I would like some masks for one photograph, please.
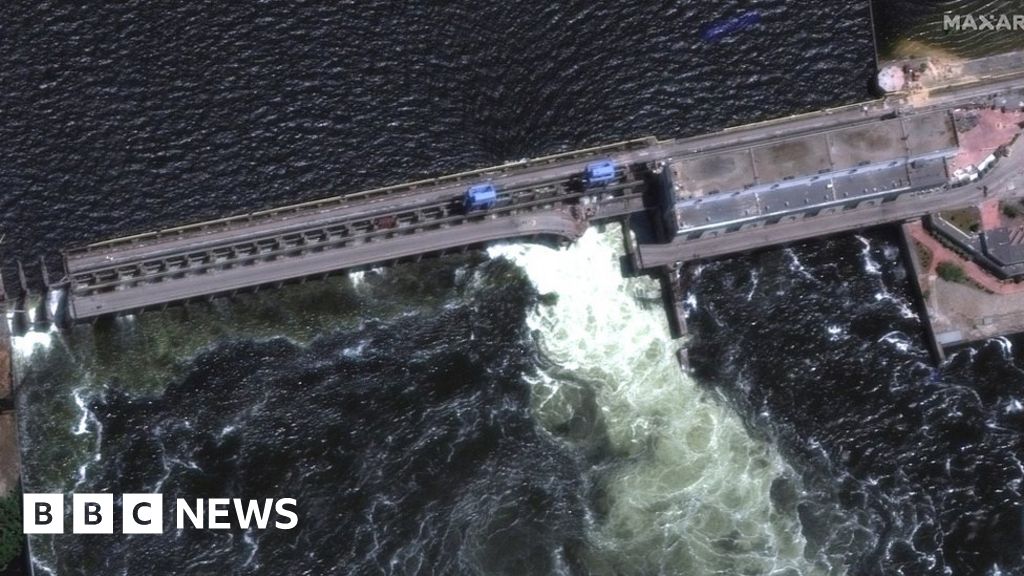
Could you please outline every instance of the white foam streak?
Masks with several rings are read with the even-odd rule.
[[[817,280],[803,265],[799,260],[795,252],[791,248],[787,248],[783,251],[790,259],[791,262],[789,267],[791,271],[799,273],[808,279],[817,282]]]
[[[881,269],[878,263],[873,258],[871,252],[871,243],[865,238],[859,235],[855,237],[862,243],[862,255],[864,263],[864,271],[873,275],[880,275]]]
[[[242,567],[246,567],[251,564],[255,557],[259,547],[258,542],[253,538],[251,529],[247,529],[243,535],[243,541],[246,547],[249,548],[249,553],[245,561],[242,565]]]
[[[879,339],[878,342],[884,342],[893,346],[901,352],[907,352],[911,347],[912,343],[906,335],[898,331],[894,331],[886,334]]]
[[[39,569],[44,571],[51,576],[57,576],[57,572],[51,567],[47,565],[42,562],[37,558],[33,557],[32,560],[33,570],[38,574]]]
[[[1003,356],[1006,358],[1012,359],[1012,343],[1007,337],[1003,336],[999,336],[992,339],[1002,348]]]
[[[82,463],[78,469],[78,476],[74,486],[76,489],[86,481],[89,462],[99,462],[102,457],[102,436],[103,430],[101,422],[92,411],[88,408],[86,400],[82,395],[82,391],[87,389],[87,386],[82,386],[72,391],[73,400],[80,413],[76,426],[72,430],[72,434],[76,436],[87,435],[90,431],[90,421],[93,425],[92,428],[95,432],[93,440],[94,451],[90,460]]]
[[[879,302],[887,300],[897,305],[897,307],[901,316],[906,319],[919,319],[918,315],[914,311],[911,306],[906,300],[897,297],[890,293],[885,287],[883,283],[879,281],[881,290],[874,295],[875,300]]]
[[[73,397],[76,405],[79,409],[81,413],[77,427],[71,432],[76,436],[84,434],[88,431],[87,426],[91,413],[87,408],[85,402],[80,393],[81,388],[73,390]]]
[[[63,297],[64,289],[58,289],[47,292],[47,300],[46,304],[48,313],[51,318],[55,318],[59,304]]]

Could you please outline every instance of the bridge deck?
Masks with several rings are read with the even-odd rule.
[[[329,251],[298,253],[273,257],[275,266],[261,266],[253,262],[193,275],[186,281],[145,282],[130,288],[86,295],[71,299],[72,318],[82,319],[151,307],[165,303],[232,292],[258,285],[320,275],[341,269],[368,265],[477,244],[512,238],[550,236],[573,240],[581,234],[587,225],[566,210],[557,210],[491,219],[450,228],[426,231],[383,241],[365,243]]]

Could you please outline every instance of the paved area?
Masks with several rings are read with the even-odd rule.
[[[826,173],[834,173],[874,164],[886,164],[893,161],[936,156],[955,151],[957,142],[952,120],[947,110],[902,118],[897,118],[830,128],[823,131],[772,141],[766,144],[680,158],[672,167],[678,198],[682,201],[702,198],[712,194],[748,191],[752,186],[775,184],[790,179],[806,178]]]
[[[907,152],[907,156],[914,157],[931,154],[935,151],[957,148],[958,138],[951,113],[942,115],[924,114],[908,117],[903,119],[903,135]]]
[[[1024,332],[1024,292],[998,295],[985,292],[971,286],[945,281],[937,277],[931,277],[929,283],[922,285],[928,293],[926,304],[935,334],[947,346],[967,342],[978,341],[1003,335]]]
[[[978,205],[982,230],[993,230],[1002,226],[1002,220],[1000,212],[1000,201],[997,199],[990,199],[982,202]]]
[[[982,196],[978,190],[975,194],[956,194],[943,196],[940,192],[905,198],[882,204],[824,215],[796,218],[792,221],[752,228],[694,240],[676,239],[669,243],[659,244],[642,244],[638,246],[639,262],[646,269],[703,259],[716,258],[813,238],[823,237],[877,226],[923,216],[937,209],[961,206],[964,202]]]
[[[993,153],[1001,145],[1009,143],[1020,130],[1018,123],[1024,121],[1024,113],[1015,109],[1004,113],[1000,110],[985,109],[981,110],[963,110],[955,113],[957,124],[962,127],[957,133],[960,144],[957,155],[949,162],[951,172],[979,165],[985,158]]]
[[[827,133],[786,140],[763,146],[755,147],[752,151],[759,182],[766,183],[777,182],[787,178],[804,176],[818,173],[822,170],[829,170],[833,168],[830,158],[829,143],[837,136]],[[846,132],[840,130],[835,134],[842,134]]]
[[[699,198],[718,193],[742,190],[756,182],[753,160],[748,149],[736,151],[728,151],[717,154],[682,159],[671,167],[680,197]]]
[[[716,231],[785,215],[807,213],[811,215],[840,211],[844,206],[874,198],[878,200],[917,189],[941,186],[948,180],[941,159],[939,160],[920,162],[915,168],[908,164],[866,166],[842,173],[788,180],[776,184],[756,186],[746,191],[729,194],[718,194],[678,203],[675,208],[680,233],[689,237],[695,234],[710,235]]]
[[[850,168],[863,163],[876,163],[888,161],[897,158],[906,157],[907,153],[903,138],[902,122],[899,118],[870,125],[856,127],[833,133],[829,140],[829,155],[832,160],[831,168],[836,169]],[[934,117],[937,115],[929,115],[926,117]],[[944,113],[936,113],[940,116]]]
[[[908,231],[913,239],[927,248],[932,255],[932,261],[928,269],[921,272],[930,275],[935,275],[937,265],[941,262],[953,262],[962,268],[970,280],[993,294],[1009,294],[1024,293],[1024,285],[1010,282],[1003,282],[972,261],[965,259],[955,252],[947,248],[925,230],[920,222],[908,223]]]

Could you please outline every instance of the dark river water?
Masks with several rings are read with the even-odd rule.
[[[516,245],[174,310],[102,322],[59,335],[34,332],[18,341],[26,490],[298,499],[297,530],[166,531],[162,536],[38,537],[32,540],[38,574],[234,574],[637,574],[1024,574],[1021,507],[1023,377],[1009,340],[965,350],[936,372],[930,368],[892,239],[884,233],[809,244],[692,269],[689,284],[696,374],[686,377],[676,367],[656,283],[618,275],[619,232],[612,226],[565,250]],[[195,3],[171,8],[141,1],[94,6],[48,3],[0,5],[0,246],[8,284],[18,257],[34,279],[39,255],[51,259],[68,244],[641,135],[680,136],[866,98],[874,64],[867,3],[765,0],[760,2],[279,3]],[[701,41],[701,29],[754,7],[762,22],[714,42]]]

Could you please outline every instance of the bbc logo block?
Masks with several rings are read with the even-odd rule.
[[[72,515],[73,523],[73,533],[80,534],[113,534],[113,494],[79,494],[75,493],[73,497]]]
[[[224,530],[234,528],[263,530],[269,527],[286,530],[294,529],[298,524],[298,517],[295,510],[296,500],[291,498],[252,500],[233,498],[216,498],[188,500],[180,498],[175,500],[176,510],[174,526],[178,529],[203,529]],[[114,494],[76,493],[71,498],[71,528],[73,534],[113,534],[117,524],[122,534],[160,534],[164,532],[163,494],[129,493],[122,494],[119,508],[115,506]],[[63,534],[65,530],[65,496],[59,493],[25,493],[23,497],[23,530],[25,534]],[[119,516],[120,522],[115,524],[115,516]]]
[[[159,534],[163,532],[163,505],[162,494],[131,494],[125,493],[122,497],[122,533],[127,534]]]
[[[23,494],[23,530],[25,534],[62,534],[64,530],[64,499],[63,494]]]

